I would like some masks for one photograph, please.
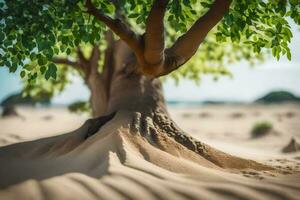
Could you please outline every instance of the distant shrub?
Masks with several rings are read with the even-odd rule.
[[[204,118],[213,117],[211,116],[213,115],[208,112],[201,112],[203,113],[199,113],[199,117]]]
[[[192,113],[183,113],[182,116],[184,118],[188,118],[192,117]]]
[[[256,100],[256,102],[269,103],[274,103],[291,102],[299,102],[300,100],[300,98],[291,93],[287,91],[273,91],[260,98]]]
[[[259,121],[261,122],[256,122],[253,126],[252,131],[251,129],[251,134],[253,138],[260,137],[265,135],[270,132],[273,128],[273,124],[271,122],[267,121]]]
[[[83,113],[90,113],[91,111],[90,104],[88,102],[82,101],[79,101],[75,102],[68,106],[69,111],[72,112],[80,114]]]
[[[236,113],[232,113],[230,116],[230,117],[236,119],[241,118],[245,115],[244,114],[239,112],[234,112]]]
[[[50,104],[51,95],[46,92],[43,93],[41,92],[34,97],[28,96],[24,96],[21,91],[20,93],[13,94],[9,96],[2,101],[0,105],[4,107],[5,106],[25,105],[31,105],[33,106],[39,103],[39,104],[48,105]]]

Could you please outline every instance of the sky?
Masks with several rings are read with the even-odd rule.
[[[289,61],[284,57],[278,61],[272,57],[268,58],[264,63],[251,67],[245,62],[238,62],[229,67],[229,68],[233,75],[233,78],[225,77],[221,77],[216,83],[211,76],[203,76],[200,85],[188,80],[181,80],[178,86],[171,79],[164,83],[164,93],[167,100],[172,101],[233,101],[250,102],[258,98],[271,91],[278,90],[286,90],[300,96],[300,31],[294,26],[292,26],[294,36],[290,45],[292,56],[292,61]],[[80,100],[87,100],[89,97],[89,92],[80,78],[74,76],[72,79],[72,84],[68,86],[64,92],[55,97],[51,102],[55,104],[68,104]],[[18,74],[9,73],[7,68],[1,67],[0,70],[0,102],[8,96],[21,90],[22,84]]]

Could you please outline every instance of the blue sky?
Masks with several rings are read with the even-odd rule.
[[[227,77],[220,78],[217,82],[213,81],[211,77],[207,76],[202,77],[201,85],[197,86],[194,82],[182,79],[177,87],[174,82],[170,80],[164,83],[164,91],[167,100],[190,101],[197,101],[212,100],[221,101],[225,100],[232,101],[239,101],[250,102],[267,93],[273,90],[288,90],[300,96],[300,31],[293,26],[293,32],[294,36],[290,45],[292,53],[292,61],[288,61],[285,57],[278,61],[271,57],[262,64],[252,68],[245,62],[236,63],[228,68],[231,70],[234,77],[231,79]],[[87,100],[89,96],[89,92],[79,77],[73,77],[73,83],[67,87],[65,91],[53,99],[53,103],[60,104],[67,104],[79,100]],[[22,88],[21,81],[17,74],[12,74],[8,72],[7,68],[0,68],[0,102],[7,96],[17,92]]]

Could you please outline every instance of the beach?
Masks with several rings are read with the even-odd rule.
[[[173,199],[300,199],[300,151],[285,153],[281,150],[293,139],[300,141],[300,104],[285,103],[287,104],[242,104],[234,105],[228,104],[212,105],[168,106],[169,113],[179,127],[196,139],[224,152],[239,157],[254,160],[272,168],[250,169],[227,169],[213,165],[205,160],[197,157],[192,153],[182,147],[174,147],[172,152],[164,152],[143,141],[139,136],[132,138],[125,134],[112,134],[108,132],[114,124],[109,124],[103,127],[103,135],[94,135],[85,142],[79,142],[78,138],[71,135],[81,135],[75,131],[79,128],[84,128],[84,123],[88,118],[87,114],[79,115],[71,113],[64,107],[45,108],[17,107],[20,116],[9,117],[0,119],[0,145],[5,149],[0,156],[1,162],[6,159],[10,163],[0,169],[1,181],[0,199]],[[255,124],[267,120],[273,127],[263,136],[254,138],[251,133]],[[11,148],[7,145],[36,140],[29,145],[23,144],[24,148]],[[71,137],[68,144],[60,142],[64,138]],[[47,150],[40,147],[49,145]],[[57,141],[54,146],[50,140]],[[42,139],[49,137],[55,139]]]

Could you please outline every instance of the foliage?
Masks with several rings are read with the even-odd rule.
[[[48,96],[51,98],[58,94],[62,92],[69,83],[71,83],[71,76],[76,72],[67,66],[59,65],[57,68],[56,79],[50,78],[52,79],[46,79],[42,76],[38,76],[32,79],[28,80],[24,79],[23,96],[27,97],[28,96],[37,98],[40,96]],[[34,66],[37,67],[39,66]]]
[[[255,138],[260,137],[265,135],[270,132],[273,128],[273,124],[271,122],[267,121],[259,121],[261,122],[256,122],[253,126],[252,131],[251,129],[251,134],[253,138]]]
[[[257,102],[270,103],[278,103],[290,101],[300,101],[300,97],[298,97],[291,93],[286,91],[273,91],[258,99]]]
[[[0,2],[0,67],[8,67],[10,72],[16,72],[19,68],[20,76],[33,85],[39,86],[46,83],[40,76],[50,81],[48,89],[60,91],[67,82],[67,76],[62,74],[70,71],[66,70],[59,74],[63,67],[59,67],[52,62],[53,56],[72,56],[77,46],[89,46],[96,43],[105,46],[103,34],[106,28],[103,24],[85,13],[84,0],[56,0],[50,1],[42,0],[12,1],[6,0]],[[184,77],[198,81],[200,79],[199,75],[209,73],[217,76],[231,74],[225,67],[230,63],[243,58],[252,62],[263,57],[262,51],[271,50],[273,56],[278,59],[284,54],[291,60],[291,54],[288,46],[292,36],[288,18],[298,25],[300,24],[300,6],[298,0],[234,0],[230,10],[218,27],[212,30],[200,47],[196,56],[181,69],[170,75],[177,80]],[[165,20],[166,24],[167,45],[171,44],[179,35],[186,31],[191,24],[210,8],[212,0],[174,0],[169,3],[168,10]],[[121,9],[125,19],[132,25],[135,30],[142,33],[146,19],[152,4],[154,0],[117,0],[117,8],[109,0],[94,0],[95,5],[105,13],[112,17],[117,9]]]

